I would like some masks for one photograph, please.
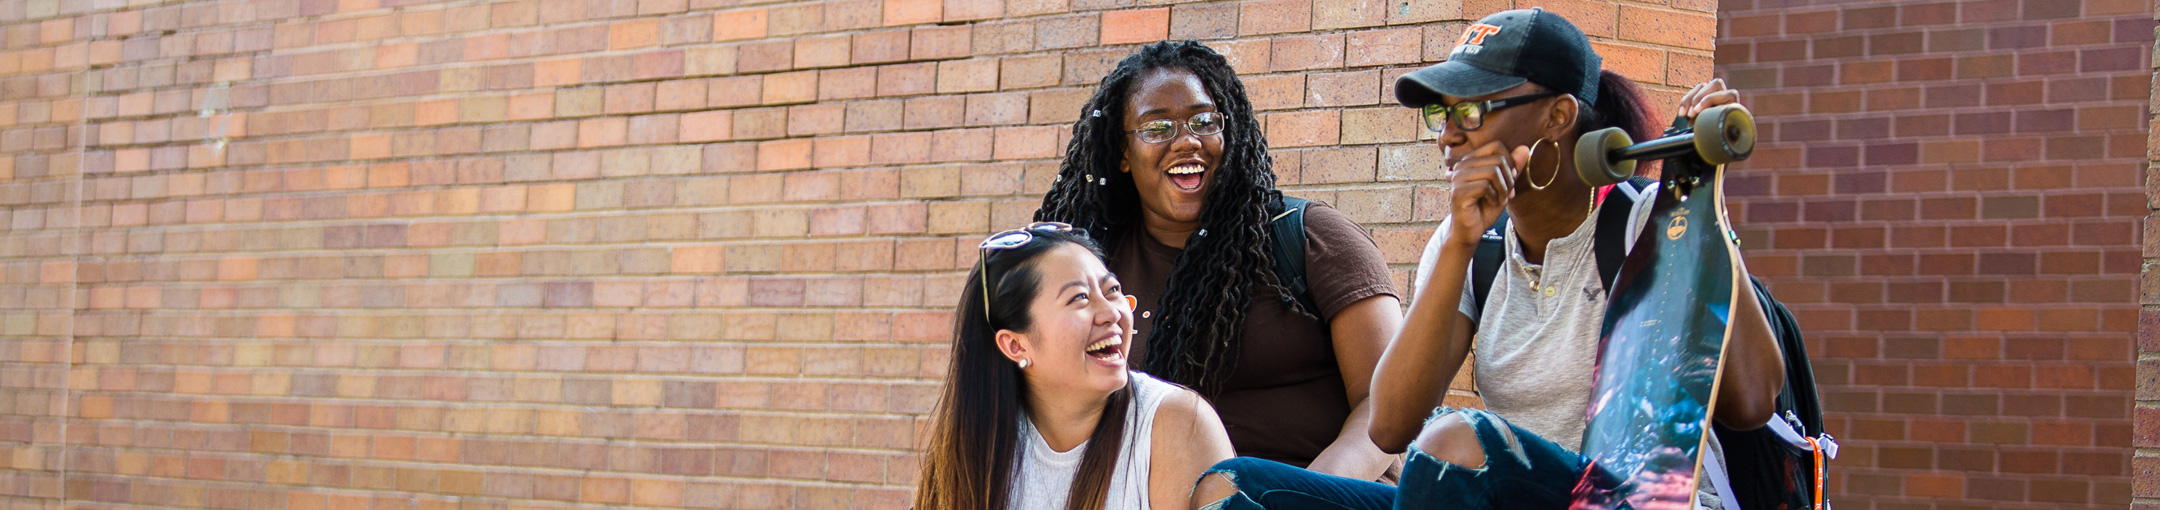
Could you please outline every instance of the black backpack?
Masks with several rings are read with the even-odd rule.
[[[1279,281],[1296,302],[1315,317],[1320,317],[1322,313],[1310,295],[1305,269],[1305,248],[1307,235],[1303,225],[1303,217],[1309,201],[1305,199],[1284,195],[1277,191],[1271,191],[1269,204],[1270,220],[1274,242],[1271,251],[1274,262],[1274,271]]]
[[[1769,426],[1747,431],[1730,430],[1713,422],[1713,429],[1725,454],[1725,467],[1731,490],[1719,490],[1720,496],[1743,509],[1795,510],[1821,507],[1825,455],[1835,457],[1836,444],[1823,429],[1820,403],[1802,334],[1792,314],[1773,297],[1761,281],[1749,275],[1763,309],[1784,354],[1787,383],[1777,398],[1778,415]],[[1627,232],[1636,196],[1657,182],[1643,177],[1633,177],[1608,189],[1592,243],[1602,284],[1610,290],[1628,250]],[[1507,255],[1504,234],[1508,221],[1504,210],[1493,226],[1484,233],[1472,260],[1473,309],[1483,310],[1494,280]],[[1478,317],[1472,317],[1474,328]]]

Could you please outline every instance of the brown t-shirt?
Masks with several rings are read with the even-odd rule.
[[[1305,467],[1337,437],[1351,410],[1327,323],[1296,314],[1269,289],[1257,285],[1246,316],[1236,368],[1225,383],[1224,392],[1213,401],[1238,454]],[[1306,233],[1306,280],[1322,318],[1327,320],[1354,302],[1380,295],[1397,296],[1385,262],[1374,241],[1363,228],[1326,203],[1311,202],[1304,216]],[[1134,353],[1144,353],[1162,292],[1181,249],[1165,246],[1137,228],[1115,238],[1109,249],[1109,267],[1119,278],[1127,294],[1138,297]]]

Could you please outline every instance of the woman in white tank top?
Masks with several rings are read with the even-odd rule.
[[[1126,368],[1126,348],[1133,332],[1133,305],[1104,265],[1098,248],[1082,234],[1060,223],[1039,223],[991,236],[982,243],[979,263],[969,276],[958,307],[950,367],[924,459],[914,508],[986,510],[1186,510],[1194,483],[1209,466],[1233,455],[1230,443],[1217,415],[1196,393]]]

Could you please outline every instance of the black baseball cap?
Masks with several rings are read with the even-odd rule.
[[[1526,81],[1575,96],[1589,105],[1597,97],[1601,59],[1590,47],[1586,36],[1566,18],[1537,8],[1500,12],[1484,18],[1466,28],[1462,38],[1444,62],[1406,74],[1396,81],[1395,92],[1398,102],[1407,107],[1417,108],[1441,102],[1441,94],[1459,97],[1481,96],[1514,87]]]

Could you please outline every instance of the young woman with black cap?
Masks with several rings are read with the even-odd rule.
[[[1405,75],[1395,85],[1399,103],[1423,110],[1427,128],[1437,131],[1452,186],[1451,216],[1436,230],[1421,259],[1412,304],[1401,332],[1383,354],[1373,385],[1372,440],[1385,452],[1411,451],[1400,488],[1309,474],[1257,459],[1237,458],[1218,464],[1195,490],[1195,504],[1234,508],[1565,508],[1584,466],[1580,448],[1606,297],[1592,249],[1601,193],[1575,177],[1571,152],[1579,134],[1619,126],[1641,141],[1653,138],[1651,110],[1631,80],[1601,68],[1584,35],[1565,19],[1537,8],[1497,13],[1469,27],[1446,62]],[[1782,355],[1753,296],[1734,301],[1736,332],[1728,350],[1715,419],[1726,427],[1751,430],[1768,422],[1784,380]],[[1508,252],[1481,309],[1474,307],[1468,267],[1479,241],[1504,210],[1511,219],[1503,235]],[[1485,410],[1458,410],[1441,407],[1446,391],[1475,344],[1477,385]],[[1714,80],[1691,90],[1681,101],[1685,116],[1737,100],[1737,93]],[[1641,226],[1649,208],[1631,210],[1630,224]],[[1714,494],[1705,494],[1698,506],[1720,508]]]

